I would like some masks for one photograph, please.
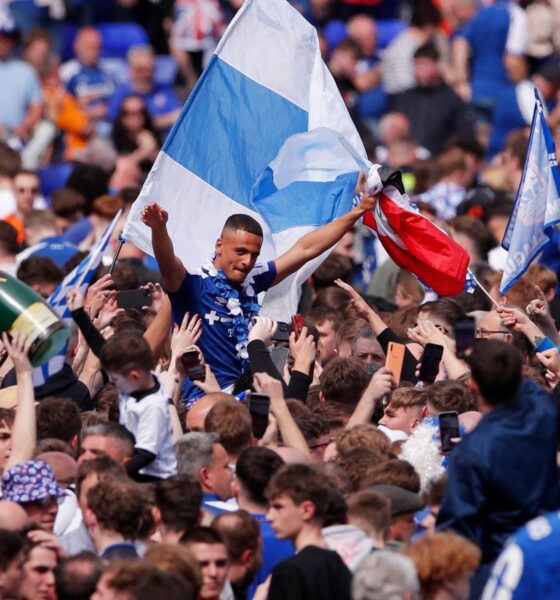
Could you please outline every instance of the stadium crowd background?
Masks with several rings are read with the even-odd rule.
[[[183,351],[193,349],[208,321],[190,314],[170,330],[170,307],[156,261],[126,242],[112,275],[107,267],[119,242],[115,236],[85,298],[73,293],[68,301],[76,323],[63,370],[34,388],[25,337],[3,338],[0,402],[0,598],[30,600],[240,598],[511,598],[556,597],[558,586],[558,497],[556,385],[560,379],[558,273],[560,250],[558,235],[504,298],[498,289],[507,254],[500,246],[523,172],[536,87],[554,137],[560,133],[560,5],[557,1],[445,0],[313,0],[293,4],[317,28],[324,57],[362,137],[371,160],[401,171],[407,192],[424,215],[448,232],[469,254],[473,271],[485,289],[439,300],[412,275],[393,264],[370,231],[359,225],[344,235],[332,254],[304,286],[300,307],[306,329],[279,342],[277,323],[259,317],[249,333],[249,365],[229,394],[219,390],[207,356],[201,356],[205,374],[197,400],[183,398]],[[127,212],[228,22],[239,8],[238,0],[11,0],[0,11],[0,269],[20,279],[46,298],[91,249],[120,208]],[[462,438],[449,456],[441,453],[438,414],[457,411]],[[417,365],[428,343],[444,346],[443,359],[435,382],[419,381]],[[258,435],[245,399],[248,389],[270,395],[270,420]],[[468,314],[475,318],[477,339],[467,357],[456,353],[454,324]],[[150,291],[153,304],[140,310],[117,308],[116,293],[142,287]],[[389,342],[406,343],[401,381],[384,365]],[[289,348],[286,370],[281,374],[265,350],[270,344]]]

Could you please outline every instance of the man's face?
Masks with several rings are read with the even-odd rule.
[[[379,425],[383,425],[389,429],[402,431],[408,435],[411,433],[413,428],[418,422],[418,411],[414,408],[406,408],[402,407],[394,408],[393,409],[390,404],[385,408],[383,418],[379,421]]]
[[[303,512],[301,504],[295,504],[293,500],[286,495],[281,495],[272,500],[269,505],[266,515],[266,519],[270,522],[271,526],[279,539],[295,539],[305,523]]]
[[[8,565],[6,569],[1,575],[2,585],[0,590],[3,597],[8,599],[13,598],[18,598],[21,585],[24,574],[24,570],[25,556],[24,552],[20,552]]]
[[[95,66],[99,57],[101,49],[101,37],[99,33],[94,31],[86,31],[79,34],[76,40],[75,47],[76,56],[83,65],[91,67]]]
[[[215,266],[223,270],[227,278],[234,284],[239,284],[243,283],[249,273],[254,267],[260,253],[262,244],[262,238],[254,234],[239,229],[237,230],[225,228],[216,244],[216,250],[217,256],[215,260]]]
[[[434,85],[440,80],[440,75],[438,62],[430,58],[424,57],[414,59],[414,70],[417,83],[421,87],[429,87]]]
[[[141,93],[145,92],[153,84],[154,70],[154,58],[147,54],[141,54],[134,57],[130,64],[130,75],[133,89]]]
[[[369,338],[361,337],[356,339],[354,350],[352,354],[355,357],[359,359],[366,364],[371,364],[381,368],[385,363],[385,355],[378,341],[374,338]]]
[[[202,575],[202,587],[199,596],[199,600],[213,600],[218,599],[223,588],[228,575],[229,561],[225,545],[219,543],[215,544],[197,543],[188,543],[188,548],[198,563],[200,567]],[[110,600],[108,599],[94,599],[91,600]]]
[[[52,533],[54,528],[54,524],[58,510],[58,498],[54,496],[48,496],[43,499],[38,501],[21,503],[22,508],[26,511],[30,522],[41,525],[45,530]]]
[[[416,525],[414,521],[414,513],[407,513],[394,517],[391,521],[389,539],[405,543],[409,543],[416,529]]]
[[[320,352],[321,364],[324,366],[331,360],[337,356],[336,349],[336,335],[335,324],[331,320],[327,320],[315,325],[320,334]]]
[[[211,489],[220,499],[225,501],[231,497],[231,484],[233,480],[233,471],[229,464],[229,458],[225,450],[221,444],[217,443],[213,445],[213,459],[212,464],[208,469],[207,473],[208,479],[208,485]]]
[[[14,178],[14,195],[16,199],[18,211],[24,214],[28,213],[32,210],[35,199],[39,191],[39,180],[36,175],[21,173]]]
[[[45,548],[41,546],[35,546],[29,554],[27,561],[24,566],[24,577],[22,582],[20,596],[25,600],[52,600],[55,596],[55,582],[54,571],[57,565],[57,560],[54,551]]]
[[[12,428],[3,421],[0,425],[0,474],[4,471],[6,463],[10,456],[12,447]]]
[[[87,435],[84,439],[81,446],[81,454],[77,461],[79,465],[102,456],[108,456],[116,462],[122,464],[128,458],[124,450],[115,439],[110,436],[93,435]]]
[[[477,337],[487,339],[492,339],[511,343],[513,337],[511,333],[503,324],[497,312],[493,311],[488,311],[482,318],[477,329],[476,334]]]
[[[110,574],[104,573],[98,581],[95,592],[91,595],[91,600],[119,600],[120,594],[116,590],[109,585],[110,579]]]

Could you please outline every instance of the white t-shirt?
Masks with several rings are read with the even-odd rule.
[[[169,478],[177,473],[177,464],[173,441],[172,421],[170,416],[168,395],[155,374],[152,374],[157,383],[158,389],[147,395],[137,398],[131,395],[119,394],[119,422],[127,428],[135,437],[135,449],[148,451],[156,456],[153,462],[138,472],[142,475],[160,478]]]

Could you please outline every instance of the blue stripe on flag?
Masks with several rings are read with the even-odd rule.
[[[288,100],[244,75],[214,55],[190,97],[166,142],[163,149],[171,158],[218,190],[247,208],[251,208],[250,201],[251,190],[257,178],[275,157],[287,137],[308,130],[308,113]],[[193,140],[213,140],[210,144],[193,144]],[[229,98],[239,98],[243,100],[235,103],[229,102]]]
[[[324,182],[297,181],[278,191],[272,180],[273,174],[271,169],[267,168],[265,175],[260,181],[253,200],[254,209],[260,214],[264,215],[273,233],[300,226],[320,226],[331,221],[348,212],[352,207],[352,203],[359,174],[358,172],[339,175],[334,181]]]

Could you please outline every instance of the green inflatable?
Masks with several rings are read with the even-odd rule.
[[[12,335],[17,331],[24,333],[32,339],[29,355],[31,363],[34,367],[42,365],[61,351],[68,341],[70,335],[70,331],[43,298],[27,285],[0,270],[0,332],[5,331]]]

